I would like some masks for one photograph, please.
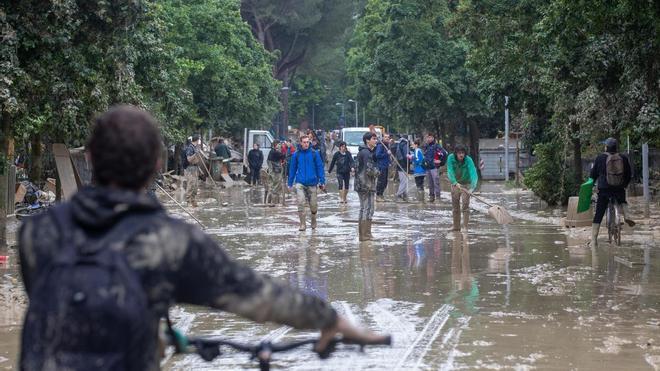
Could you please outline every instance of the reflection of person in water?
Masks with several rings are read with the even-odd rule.
[[[466,233],[461,233],[456,235],[453,241],[452,252],[452,262],[451,266],[452,280],[452,288],[446,301],[458,307],[460,304],[464,304],[464,314],[476,313],[475,305],[479,295],[479,291],[477,281],[471,273],[469,241]]]
[[[293,267],[292,272],[289,276],[289,282],[292,286],[296,286],[305,293],[327,300],[328,298],[328,280],[327,273],[320,273],[320,255],[312,248],[307,248],[298,252],[298,262],[297,267]]]

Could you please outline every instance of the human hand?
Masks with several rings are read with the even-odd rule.
[[[321,335],[315,347],[316,352],[321,353],[325,350],[329,343],[336,335],[340,334],[343,338],[357,341],[368,342],[375,342],[385,340],[386,336],[376,334],[368,330],[356,327],[343,317],[339,316],[335,325],[333,327],[321,330]]]

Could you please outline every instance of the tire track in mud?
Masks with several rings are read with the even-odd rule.
[[[431,346],[440,334],[441,330],[449,319],[450,313],[453,308],[451,305],[445,304],[435,311],[417,337],[413,343],[408,348],[406,352],[394,368],[396,370],[404,369],[408,370],[412,367],[417,368],[421,365],[424,357],[428,352]]]

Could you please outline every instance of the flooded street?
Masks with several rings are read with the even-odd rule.
[[[392,369],[613,369],[660,369],[660,257],[657,220],[637,226],[634,233],[626,227],[621,248],[606,244],[607,232],[603,227],[598,250],[586,247],[587,229],[568,230],[558,225],[561,212],[542,208],[530,192],[501,191],[501,184],[485,183],[481,195],[510,209],[516,223],[501,227],[485,213],[487,208],[472,201],[474,208],[468,233],[447,232],[451,222],[449,194],[443,192],[442,200],[433,204],[378,203],[373,231],[377,241],[358,243],[357,234],[358,194],[350,192],[348,207],[338,204],[336,183],[329,186],[329,194],[319,194],[319,229],[297,232],[296,206],[290,199],[285,207],[248,206],[263,201],[263,190],[237,187],[222,192],[221,202],[230,202],[226,208],[215,197],[219,192],[206,190],[195,214],[235,259],[327,300],[352,321],[393,336],[393,346],[367,348],[365,354],[341,348],[327,361],[322,361],[306,348],[274,355],[273,367],[299,370]],[[264,338],[279,341],[308,338],[316,334],[278,326],[254,324],[233,315],[191,306],[176,306],[171,313],[177,327],[191,335],[214,335],[245,342],[256,342]],[[20,324],[24,303],[14,249],[8,249],[9,264],[0,270],[0,369],[10,369],[16,364]],[[210,364],[195,355],[168,356],[162,365],[168,370],[257,368],[247,355],[229,351]],[[167,201],[168,210],[183,218],[187,216]]]

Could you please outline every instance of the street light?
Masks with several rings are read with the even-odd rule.
[[[342,109],[340,123],[341,128],[343,128],[345,125],[345,104],[343,103],[336,103],[336,106],[341,106]]]
[[[349,99],[348,102],[355,103],[355,127],[358,127],[358,102],[357,100]]]
[[[288,103],[289,87],[285,86],[281,88],[282,94],[283,113],[282,118],[282,124],[280,128],[280,131],[278,136],[282,137],[286,137],[288,133],[288,123],[289,119],[288,114]]]

